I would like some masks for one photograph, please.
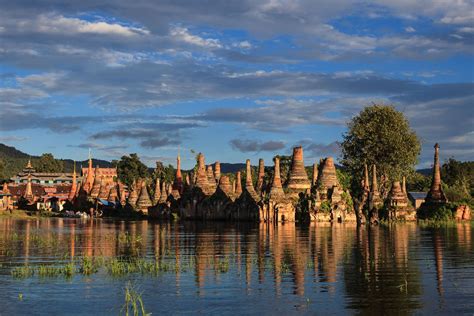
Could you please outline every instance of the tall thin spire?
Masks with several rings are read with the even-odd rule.
[[[370,191],[369,182],[369,178],[368,167],[366,163],[364,165],[364,176],[363,189],[365,192],[369,192]]]
[[[434,159],[433,172],[433,176],[430,191],[429,191],[425,200],[426,202],[441,203],[446,203],[447,201],[446,197],[442,189],[441,184],[441,178],[439,160],[439,145],[437,142],[434,147],[435,148]]]
[[[313,165],[312,180],[312,184],[311,182],[312,187],[316,186],[317,182],[318,174],[318,167],[317,163],[314,163]]]
[[[76,169],[76,163],[74,160],[73,169],[72,184],[70,192],[68,198],[71,201],[75,196],[77,189]]]
[[[284,196],[284,192],[282,186],[280,172],[280,161],[279,157],[275,157],[274,160],[274,173],[272,183],[269,194],[271,199],[272,198],[280,197]]]

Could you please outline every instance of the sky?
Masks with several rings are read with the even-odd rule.
[[[434,142],[441,143],[441,160],[453,157],[459,160],[474,160],[474,49],[474,1],[326,1],[240,0],[236,1],[80,0],[0,0],[0,141],[35,156],[49,151],[59,158],[86,160],[90,147],[95,158],[111,160],[136,151],[147,165],[154,166],[156,160],[173,164],[179,150],[184,169],[194,165],[194,152],[204,152],[207,161],[242,163],[248,158],[255,164],[263,157],[269,166],[275,154],[291,154],[292,146],[303,145],[306,165],[327,156],[340,157],[340,143],[348,121],[366,106],[375,103],[391,104],[404,113],[422,141],[422,150],[418,167],[429,167],[432,163]]]

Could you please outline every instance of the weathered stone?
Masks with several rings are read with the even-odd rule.
[[[318,166],[315,162],[313,165],[312,175],[312,179],[311,186],[314,187],[317,185],[318,173]]]
[[[215,164],[215,169],[214,173],[215,181],[219,182],[221,175],[221,166],[219,161],[216,161]]]
[[[274,157],[274,172],[272,182],[270,189],[269,194],[270,199],[280,199],[285,197],[281,181],[280,170],[280,161],[278,157]]]
[[[407,195],[402,192],[402,187],[399,181],[394,181],[392,187],[388,195],[387,202],[387,210],[388,214],[386,214],[390,220],[416,220],[416,213],[414,209],[409,205]]]
[[[372,181],[369,196],[369,210],[373,210],[375,208],[379,208],[383,205],[383,201],[380,196],[380,194],[378,188],[377,175],[376,166],[375,163],[372,167]]]
[[[321,169],[322,169],[320,175],[319,173],[318,182],[318,187],[320,188],[324,188],[327,190],[331,189],[335,186],[339,186],[339,182],[338,182],[336,170],[333,158],[332,157],[328,157],[323,161]]]
[[[146,214],[148,213],[148,208],[152,206],[152,203],[150,199],[147,187],[145,181],[142,181],[140,195],[137,201],[136,206],[137,210],[138,210]]]
[[[87,174],[85,180],[85,181],[83,184],[83,188],[86,193],[90,193],[90,192],[92,189],[94,180],[92,166],[92,159],[89,153],[88,165]]]
[[[236,178],[236,183],[235,192],[236,196],[237,196],[241,195],[242,191],[241,176],[241,172],[239,171],[237,171]]]
[[[210,189],[207,172],[206,173],[205,159],[203,154],[199,152],[198,157],[198,167],[196,177],[196,187],[201,189],[204,194],[210,195]]]
[[[258,173],[256,191],[260,193],[264,191],[264,177],[265,173],[264,166],[264,161],[261,157],[259,160],[259,162]]]
[[[100,172],[97,172],[99,167],[97,165],[96,167],[96,171],[95,173],[97,176],[94,177],[94,180],[92,188],[90,192],[90,196],[93,198],[97,198],[99,195],[101,184],[101,180],[98,175],[98,173]]]
[[[161,185],[161,194],[158,202],[159,204],[166,203],[167,199],[168,199],[168,195],[166,187],[166,184],[164,180]]]
[[[304,193],[311,188],[311,184],[309,180],[304,166],[303,153],[303,149],[300,145],[299,147],[294,147],[293,150],[292,165],[290,170],[289,177],[287,184],[288,191],[290,195],[297,197],[299,193]]]
[[[258,195],[255,190],[253,185],[252,178],[252,173],[250,161],[248,158],[246,161],[246,183],[245,190],[256,200],[258,200]]]
[[[135,179],[129,189],[128,204],[129,204],[133,207],[135,207],[138,199],[138,195],[136,182]]]
[[[471,220],[471,210],[469,206],[467,205],[460,205],[456,208],[455,215],[455,219],[458,220]]]
[[[161,187],[160,180],[158,177],[155,182],[155,189],[154,194],[152,198],[152,202],[154,206],[155,205],[158,204],[160,199],[161,193]]]
[[[369,180],[369,176],[367,164],[364,164],[364,176],[363,187],[363,191],[367,193],[370,191]]]
[[[425,203],[430,204],[443,204],[447,203],[447,199],[442,189],[441,184],[441,180],[439,160],[439,145],[437,142],[434,147],[435,149],[434,159],[433,172],[433,176],[430,190],[426,196]]]
[[[215,192],[217,186],[214,174],[212,167],[212,165],[208,165],[207,168],[207,173],[209,193],[211,194]]]
[[[233,193],[231,184],[228,176],[224,175],[221,175],[219,181],[219,189],[228,195],[232,195]]]
[[[180,157],[178,154],[177,159],[177,165],[175,177],[172,187],[172,191],[171,193],[175,199],[178,199],[181,195],[183,192],[183,184],[181,170],[181,164]]]

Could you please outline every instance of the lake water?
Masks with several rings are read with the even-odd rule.
[[[414,223],[372,227],[358,227],[354,224],[271,225],[186,222],[182,223],[159,223],[144,221],[54,219],[0,219],[0,315],[7,315],[109,315],[118,315],[124,304],[124,290],[127,284],[141,294],[146,311],[154,314],[256,314],[260,315],[291,314],[448,314],[474,314],[474,232],[472,223],[454,223],[435,228],[421,226]],[[37,272],[30,276],[11,275],[15,268],[27,266],[33,270],[46,265],[63,266],[71,261],[78,266],[72,276],[45,276]],[[129,262],[140,259],[157,264],[161,267],[154,273],[132,271],[120,274],[112,273],[106,263],[114,259]],[[80,263],[83,257],[94,258],[98,270],[88,276],[81,273]]]

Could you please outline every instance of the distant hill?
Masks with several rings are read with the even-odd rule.
[[[0,143],[0,161],[4,164],[3,171],[0,168],[0,179],[7,179],[15,175],[23,169],[26,165],[30,158],[34,166],[35,159],[36,161],[41,157],[33,155],[30,155],[19,150],[14,147],[8,146],[4,144]],[[73,172],[74,161],[70,159],[57,159],[63,162],[64,168],[63,172]],[[110,167],[112,166],[111,162],[97,159],[93,159],[93,166],[106,167]],[[88,163],[87,159],[83,161],[77,161],[76,164],[77,171],[81,170],[80,169],[81,165],[86,167]]]

